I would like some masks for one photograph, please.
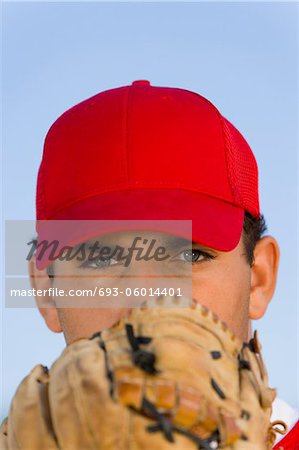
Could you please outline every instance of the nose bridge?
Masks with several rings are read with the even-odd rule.
[[[135,254],[125,271],[125,278],[123,281],[126,287],[131,292],[130,299],[125,300],[135,304],[143,301],[148,301],[149,299],[157,296],[157,288],[164,288],[168,286],[168,278],[164,276],[167,275],[167,270],[165,262],[159,261],[155,258],[145,259],[139,259]]]
[[[141,292],[147,296],[151,295],[155,292],[159,292],[158,288],[162,290],[166,288],[166,292],[178,292],[179,290],[190,293],[191,279],[188,275],[192,275],[191,270],[191,265],[184,264],[183,258],[179,257],[181,247],[175,246],[172,240],[166,239],[162,236],[150,233],[138,233],[139,240],[135,241],[135,235],[130,237],[126,243],[126,250],[124,254],[123,266],[123,279],[121,282],[121,287],[128,287],[137,292]]]
[[[148,260],[136,260],[132,261],[127,270],[128,278],[130,280],[130,284],[136,287],[149,289],[150,288],[154,288],[160,285],[159,280],[163,279],[164,276],[167,275],[167,270],[165,262],[154,259],[155,258]]]
[[[192,272],[189,270],[184,269],[178,264],[169,262],[169,259],[159,260],[154,258],[147,261],[143,260],[138,261],[134,260],[128,267],[126,272],[127,276],[126,283],[128,287],[142,289],[146,296],[152,295],[159,288],[161,290],[165,289],[169,292],[177,293],[178,292],[190,292]],[[168,290],[172,287],[172,291]]]

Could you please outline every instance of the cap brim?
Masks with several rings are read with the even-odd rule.
[[[238,244],[241,237],[244,219],[244,210],[225,201],[199,193],[182,189],[164,188],[159,189],[155,188],[138,189],[133,189],[106,193],[85,199],[56,214],[49,220],[37,221],[36,228],[38,235],[38,243],[44,241],[51,242],[55,239],[58,243],[57,251],[68,245],[73,246],[99,235],[131,230],[150,230],[173,234],[195,241],[204,246],[225,252],[233,250]],[[53,262],[49,257],[50,251],[44,251],[42,255],[38,247],[36,265],[40,271]]]

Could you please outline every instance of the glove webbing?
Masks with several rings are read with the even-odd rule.
[[[209,450],[213,450],[218,448],[220,440],[219,430],[214,430],[207,439],[202,439],[195,434],[187,430],[178,427],[172,424],[170,420],[166,416],[159,412],[155,405],[149,401],[146,397],[143,396],[141,408],[138,412],[149,416],[157,421],[157,423],[153,425],[149,425],[146,429],[150,432],[155,432],[162,431],[166,439],[170,442],[174,442],[173,432],[177,432],[182,434],[189,438],[198,445],[198,449]],[[147,345],[152,341],[152,337],[142,336],[136,336],[132,324],[125,324],[126,335],[131,348],[132,360],[134,364],[145,372],[151,375],[155,375],[161,372],[155,368],[156,356],[154,353],[140,348],[140,344]],[[108,367],[107,353],[106,350],[105,345],[102,341],[100,345],[105,353],[107,375],[111,383],[110,386],[110,394],[113,398],[113,373]],[[211,379],[212,386],[220,398],[225,398],[225,395],[214,379]],[[211,357],[217,359],[221,357],[221,352],[211,352]],[[92,338],[100,336],[102,333],[96,333]]]

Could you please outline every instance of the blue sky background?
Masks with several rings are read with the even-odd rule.
[[[251,145],[259,165],[261,209],[266,218],[270,234],[274,235],[280,244],[281,262],[276,293],[265,317],[252,325],[259,330],[272,386],[278,387],[279,396],[298,408],[298,361],[297,210],[297,91],[297,5],[293,3],[216,3],[23,3],[4,3],[3,10],[3,121],[4,217],[8,219],[34,219],[36,176],[41,157],[43,139],[52,122],[64,111],[78,102],[103,90],[130,83],[136,79],[149,79],[153,85],[176,86],[196,91],[211,100],[229,120],[237,126]],[[50,365],[64,347],[63,335],[55,335],[48,331],[36,309],[2,309],[2,400],[0,419],[6,414],[12,396],[18,384],[37,362]]]

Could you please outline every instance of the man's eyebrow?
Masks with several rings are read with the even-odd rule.
[[[92,240],[88,240],[81,242],[75,246],[73,248],[74,251],[78,250],[80,247],[84,247],[87,250],[91,249],[92,247],[96,245],[98,249],[99,248],[108,247],[110,248],[113,247],[113,244],[107,244],[98,240],[99,239],[90,239]]]
[[[204,251],[209,251],[215,253],[213,254],[218,254],[218,251],[212,248],[210,248],[201,244],[200,243],[190,239],[190,240],[184,238],[178,237],[174,237],[176,238],[171,239],[169,244],[174,248],[180,248],[186,246],[195,246]]]
[[[220,252],[215,249],[208,247],[204,246],[204,245],[194,241],[192,241],[192,245],[200,247],[204,251],[206,251],[214,253],[215,255],[219,253]]]

